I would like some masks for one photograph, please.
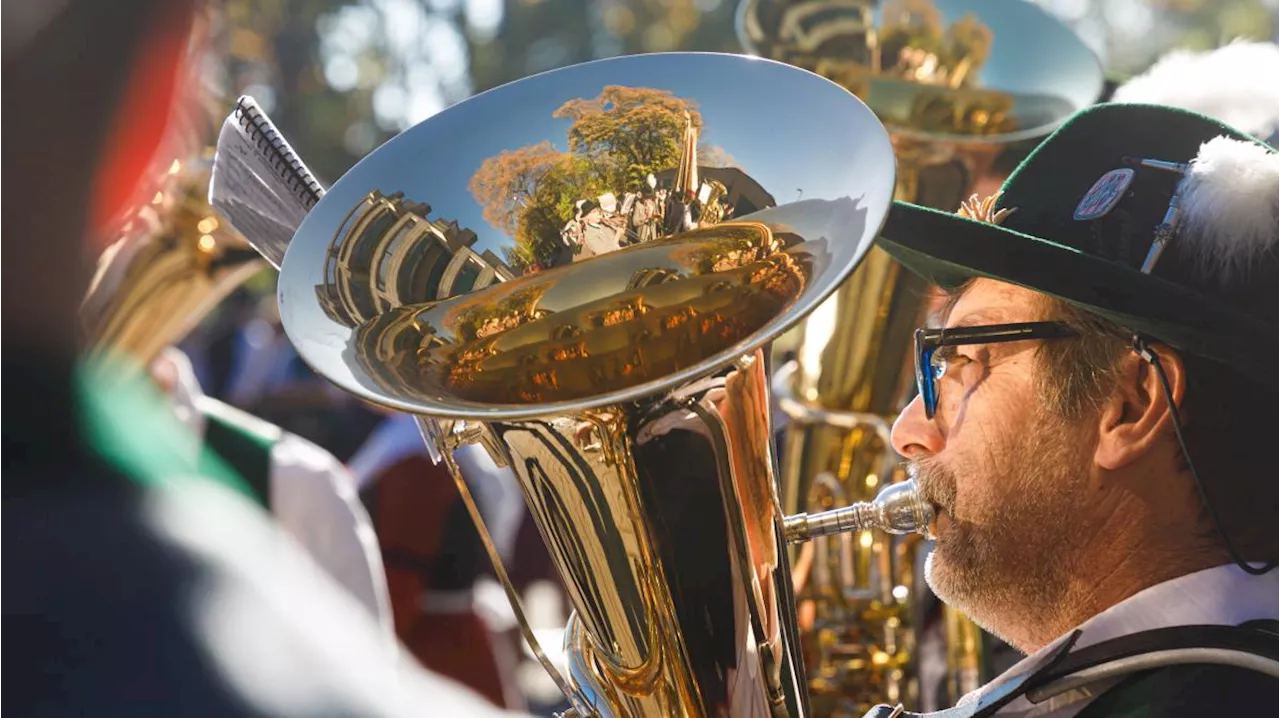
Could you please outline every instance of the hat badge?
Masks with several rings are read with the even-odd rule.
[[[1114,169],[1100,177],[1082,198],[1073,213],[1073,220],[1093,220],[1108,214],[1123,197],[1134,179],[1135,171],[1130,168]]]

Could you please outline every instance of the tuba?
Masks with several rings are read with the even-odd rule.
[[[810,716],[786,543],[873,525],[900,532],[924,531],[932,511],[904,484],[873,507],[785,518],[777,490],[771,435],[768,343],[829,297],[867,253],[891,205],[895,166],[889,137],[873,113],[853,95],[819,76],[780,63],[732,55],[660,54],[613,58],[545,73],[477,95],[419,124],[377,149],[336,182],[305,218],[283,255],[278,296],[284,330],[306,363],[340,388],[375,404],[415,414],[432,454],[450,467],[529,642],[580,716]],[[451,451],[475,443],[513,471],[572,603],[562,673],[536,642]],[[678,179],[689,203],[709,181],[736,212],[728,219],[705,214],[677,232],[622,246],[623,229],[607,208],[650,176]],[[804,201],[776,201],[801,187]]]
[[[1101,69],[1093,54],[1074,33],[1038,6],[1014,0],[742,0],[736,16],[739,39],[749,53],[793,64],[830,78],[863,99],[889,130],[897,161],[895,198],[952,212],[970,192],[992,193],[1001,181],[997,159],[1050,132],[1070,114],[1095,101],[1104,87]],[[772,383],[777,402],[788,421],[782,445],[780,481],[784,509],[794,512],[822,510],[869,499],[886,486],[904,478],[889,439],[889,423],[912,394],[911,333],[924,317],[927,286],[874,247],[851,277],[803,323],[794,340],[794,359],[780,366]],[[814,701],[825,713],[860,715],[874,702],[931,702],[920,694],[917,623],[921,604],[917,581],[924,543],[917,534],[896,538],[867,532],[844,534],[806,544],[793,556],[802,630]],[[943,629],[947,655],[944,681],[950,704],[980,684],[981,634],[970,621],[944,606]]]

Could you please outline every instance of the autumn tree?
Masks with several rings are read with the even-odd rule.
[[[501,153],[488,159],[472,177],[468,187],[489,223],[516,240],[503,259],[521,272],[535,265],[550,266],[565,252],[560,230],[575,216],[575,202],[610,192],[619,193],[640,187],[647,175],[678,166],[685,129],[691,121],[696,129],[703,123],[694,103],[662,90],[608,85],[597,98],[571,100],[557,109],[553,116],[571,121],[567,134],[569,153],[559,151],[549,141]],[[733,159],[721,150],[716,157],[727,163]]]
[[[519,217],[537,192],[538,184],[549,170],[563,159],[563,154],[552,146],[548,140],[538,144],[504,152],[494,157],[487,158],[470,180],[469,188],[474,198],[483,208],[483,218],[495,227],[509,235],[515,235],[519,224]]]
[[[693,101],[677,97],[668,91],[651,88],[611,85],[605,87],[599,96],[591,99],[577,99],[567,102],[554,113],[554,117],[572,120],[568,135],[570,151],[586,158],[604,173],[604,182],[616,192],[638,188],[649,173],[657,173],[678,165],[685,128],[690,121],[695,128],[702,129],[702,119]]]
[[[472,177],[469,188],[474,198],[483,208],[483,216],[489,223],[515,240],[514,246],[507,248],[504,260],[521,273],[534,265],[549,266],[563,249],[559,231],[573,217],[577,200],[597,196],[606,190],[602,179],[585,158],[557,151],[548,141],[535,145],[503,152],[486,160]]]

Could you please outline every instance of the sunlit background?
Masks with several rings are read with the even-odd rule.
[[[230,101],[243,92],[255,96],[323,180],[331,183],[360,158],[393,135],[468,96],[527,75],[593,59],[633,53],[684,50],[737,52],[741,50],[733,30],[733,0],[230,0],[218,38],[227,71],[223,84]],[[1175,48],[1212,49],[1237,38],[1276,40],[1278,0],[1038,0],[1040,4],[1071,25],[1098,54],[1111,77],[1119,80],[1148,68],[1161,54]]]

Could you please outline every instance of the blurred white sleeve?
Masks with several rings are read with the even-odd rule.
[[[176,481],[164,490],[149,491],[144,520],[158,538],[193,558],[199,589],[190,592],[189,612],[194,636],[215,669],[255,714],[285,716],[355,715],[377,717],[458,716],[472,718],[519,715],[496,708],[472,690],[421,667],[406,649],[389,650],[384,630],[322,571],[265,514],[239,495],[211,481]]]

